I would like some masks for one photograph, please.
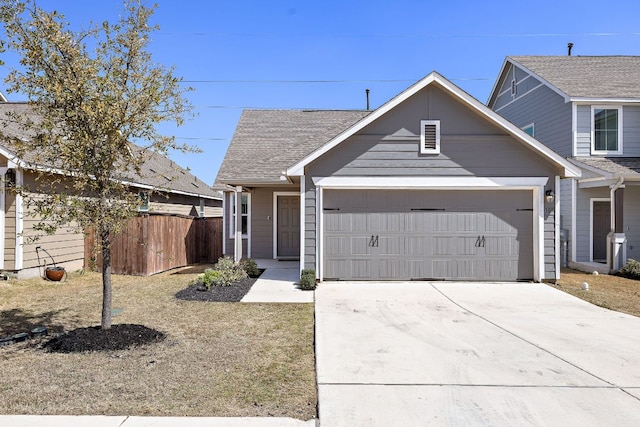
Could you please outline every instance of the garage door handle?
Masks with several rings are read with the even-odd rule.
[[[486,239],[485,241],[485,236],[478,236],[475,245],[475,247],[485,247]]]
[[[369,247],[378,247],[379,243],[379,236],[375,235],[376,236],[372,235],[369,242]]]

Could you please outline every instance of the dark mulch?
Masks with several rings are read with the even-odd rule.
[[[175,294],[176,299],[194,301],[223,302],[239,302],[249,291],[257,279],[258,278],[247,278],[237,282],[230,286],[213,286],[208,290],[198,290],[198,286],[189,286]]]
[[[141,325],[133,324],[118,324],[113,326],[108,330],[102,330],[99,326],[80,328],[73,330],[51,339],[43,344],[43,348],[50,352],[67,353],[71,353],[97,351],[103,351],[124,350],[135,346],[139,346],[163,341],[166,337],[164,333]]]

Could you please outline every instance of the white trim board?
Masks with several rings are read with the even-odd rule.
[[[312,177],[313,181],[316,187],[332,188],[357,189],[393,188],[402,189],[480,189],[484,188],[499,189],[503,188],[514,189],[528,189],[546,185],[549,180],[549,177]]]
[[[324,256],[323,249],[324,231],[323,198],[325,189],[378,189],[389,188],[401,190],[405,189],[460,190],[527,190],[532,192],[533,212],[533,277],[534,281],[539,282],[545,278],[544,245],[544,194],[545,185],[549,181],[549,177],[509,178],[488,178],[466,177],[434,178],[376,177],[361,178],[357,177],[338,177],[318,178],[314,177],[313,180],[316,185],[316,221],[317,227],[316,250],[316,267],[317,277],[322,281],[324,277]],[[556,257],[560,255],[556,252]]]

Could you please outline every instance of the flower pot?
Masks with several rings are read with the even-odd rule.
[[[64,267],[59,267],[55,266],[57,267],[47,267],[45,271],[45,273],[47,280],[54,281],[61,281],[64,276],[65,272]]]

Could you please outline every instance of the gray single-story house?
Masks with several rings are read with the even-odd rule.
[[[223,206],[224,227],[223,252],[235,258],[300,259],[300,269],[314,269],[319,280],[400,280],[425,279],[467,280],[556,280],[560,272],[558,207],[560,178],[580,176],[580,169],[503,118],[434,71],[374,111],[244,110],[215,182],[224,191]]]

